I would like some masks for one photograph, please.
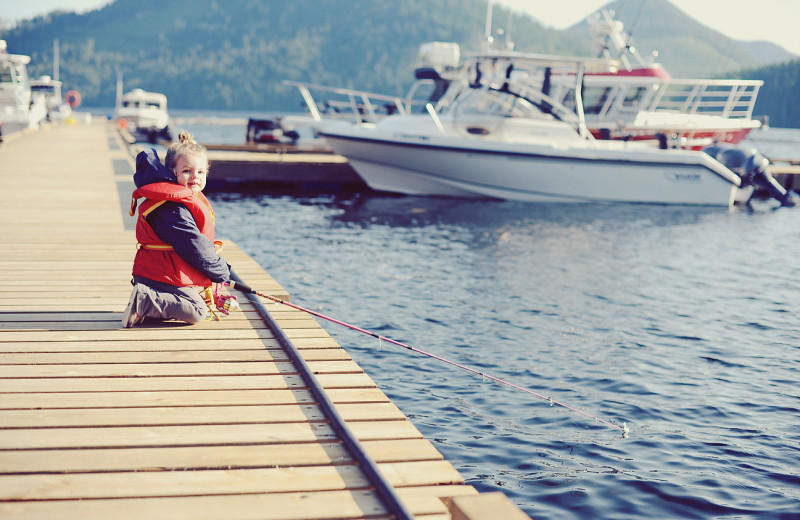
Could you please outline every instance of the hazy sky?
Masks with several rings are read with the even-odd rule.
[[[800,0],[670,0],[673,4],[700,22],[732,38],[742,40],[769,40],[782,46],[787,50],[800,56]],[[562,28],[574,24],[604,5],[609,0],[496,0],[497,2],[529,13],[544,23],[557,28]],[[59,8],[81,12],[105,5],[110,0],[0,0],[0,19],[9,24],[21,19],[33,17]],[[642,0],[628,0],[629,8],[636,8]],[[347,0],[340,0],[346,6]]]

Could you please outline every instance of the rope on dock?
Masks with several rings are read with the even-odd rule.
[[[383,475],[380,471],[375,461],[367,452],[363,445],[348,426],[317,378],[296,347],[283,331],[260,301],[256,292],[243,290],[273,333],[281,346],[289,355],[294,364],[298,367],[301,376],[324,413],[330,420],[330,425],[341,439],[344,445],[358,463],[368,479],[374,486],[376,492],[386,507],[396,520],[413,520],[414,516],[407,508],[400,499],[394,488]],[[243,288],[247,287],[235,272],[231,269],[232,287],[237,288]]]

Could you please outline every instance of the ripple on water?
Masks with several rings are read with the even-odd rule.
[[[747,518],[799,518],[800,508],[797,354],[800,343],[800,263],[800,210],[752,212],[658,206],[524,204],[408,197],[214,195],[219,235],[232,238],[289,290],[294,301],[440,356],[460,362],[632,429],[630,437],[586,417],[418,355],[331,325],[324,325],[448,460],[479,490],[502,490],[535,519]]]

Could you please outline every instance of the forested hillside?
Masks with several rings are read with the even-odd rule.
[[[82,14],[60,12],[26,21],[9,30],[0,30],[0,37],[8,41],[9,52],[31,55],[30,75],[52,74],[54,38],[59,40],[61,78],[66,89],[78,89],[88,107],[109,107],[114,104],[117,70],[122,73],[126,91],[138,87],[167,94],[171,108],[267,111],[287,111],[299,109],[302,102],[294,89],[280,85],[282,80],[289,79],[399,95],[411,84],[420,44],[429,41],[452,41],[460,43],[463,53],[481,49],[485,26],[487,0],[292,0],[229,0],[198,4],[190,0],[116,0],[101,9]],[[746,51],[736,42],[697,23],[665,0],[642,2],[612,2],[609,6],[633,33],[634,42],[645,54],[658,49],[659,59],[675,77],[719,77],[746,68],[751,71],[763,63],[757,55]],[[563,31],[548,28],[530,16],[494,6],[494,28],[509,27],[516,51],[589,56],[589,37],[584,24]],[[784,51],[769,44],[759,53],[778,60]]]
[[[63,13],[35,19],[5,34],[11,52],[32,55],[31,75],[51,73],[53,38],[59,38],[61,75],[67,87],[78,89],[89,106],[110,106],[114,103],[116,68],[122,70],[126,90],[137,87],[166,93],[173,108],[285,110],[299,106],[300,99],[294,90],[280,85],[282,79],[301,80],[400,95],[410,84],[420,44],[427,41],[457,41],[466,49],[478,50],[484,31],[486,0],[405,0],[401,3],[366,0],[295,0],[291,2],[271,0],[231,0],[213,3],[201,10],[192,0],[118,0],[103,9],[81,15]],[[515,38],[522,46],[548,51],[577,52],[581,42],[542,26],[529,17],[514,18]],[[506,17],[500,9],[494,15]]]
[[[764,81],[764,85],[761,89],[755,107],[755,114],[769,115],[769,124],[774,127],[791,128],[800,128],[800,58],[790,62],[749,70],[742,71],[738,76],[747,79],[759,79]]]

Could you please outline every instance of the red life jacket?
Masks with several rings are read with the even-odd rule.
[[[145,199],[139,207],[139,214],[136,225],[136,236],[138,243],[138,250],[134,260],[133,275],[142,277],[180,287],[193,286],[209,287],[212,281],[203,273],[190,265],[177,254],[172,246],[159,238],[144,217],[167,201],[182,203],[190,210],[200,232],[215,244],[215,248],[220,251],[222,244],[214,241],[214,214],[208,199],[201,193],[193,194],[188,187],[167,182],[157,182],[138,188],[133,192],[130,213],[132,217],[135,213],[136,207],[139,198]]]

